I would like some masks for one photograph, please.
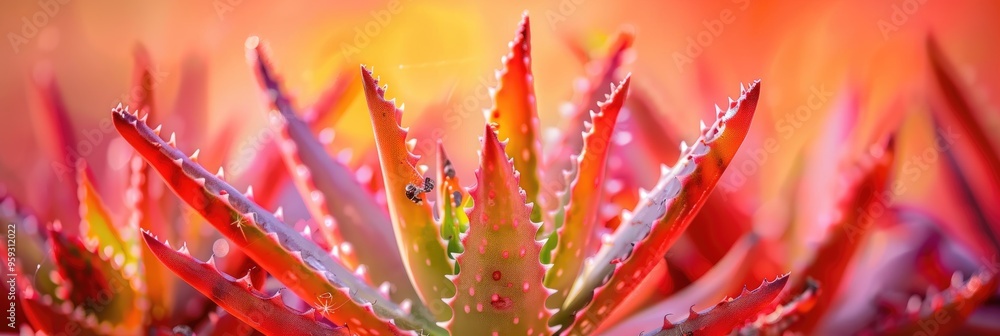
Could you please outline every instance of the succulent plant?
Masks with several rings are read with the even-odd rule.
[[[274,136],[259,147],[255,160],[241,171],[239,184],[256,183],[242,192],[231,185],[223,168],[212,174],[206,167],[221,165],[221,160],[204,161],[199,150],[187,155],[178,148],[176,135],[150,125],[159,117],[151,98],[111,109],[112,124],[136,153],[129,162],[126,223],[117,223],[99,196],[83,159],[75,166],[79,233],[56,221],[43,224],[3,195],[2,218],[38,229],[19,252],[19,283],[28,285],[19,298],[31,329],[51,334],[188,334],[211,335],[290,334],[329,335],[625,335],[759,334],[812,333],[843,293],[854,255],[860,251],[877,220],[861,210],[884,207],[880,195],[890,182],[898,141],[888,132],[876,140],[868,153],[841,161],[839,192],[830,202],[838,211],[821,243],[806,262],[788,271],[774,255],[759,252],[776,246],[728,212],[725,200],[712,193],[749,132],[762,88],[759,80],[740,87],[739,96],[715,111],[715,119],[702,125],[692,145],[681,142],[675,165],[661,165],[652,190],[638,189],[640,177],[656,169],[635,164],[642,155],[659,159],[675,154],[665,146],[678,136],[658,121],[643,90],[633,88],[631,73],[620,77],[617,70],[633,36],[622,32],[606,57],[594,59],[597,68],[560,135],[543,149],[534,97],[529,20],[525,14],[504,58],[480,140],[479,165],[470,188],[460,182],[456,170],[438,141],[434,168],[422,164],[402,123],[403,111],[369,68],[338,78],[320,101],[301,117],[275,72],[264,44],[254,36],[247,41],[248,57],[269,106]],[[905,312],[880,316],[866,331],[874,333],[920,332],[932,320],[940,330],[953,330],[998,289],[995,273],[981,270],[967,279],[957,273],[949,277],[948,289],[912,299]],[[359,168],[330,155],[317,133],[336,122],[345,109],[340,99],[363,90],[375,136],[377,168],[366,179],[357,178]],[[716,262],[678,292],[663,288],[672,281],[666,265],[704,258],[683,240],[717,234],[724,245]],[[935,44],[931,44],[935,69],[951,106],[966,132],[981,135]],[[289,226],[281,209],[270,210],[285,179],[291,178],[313,221]],[[136,83],[149,82],[148,61],[138,51]],[[224,138],[208,144],[205,156],[221,155],[229,146]],[[192,256],[189,250],[213,251],[206,262]],[[57,124],[66,125],[65,111],[52,110]],[[986,151],[980,159],[995,163],[997,151]],[[755,290],[746,288],[746,278],[762,282]],[[177,197],[155,191],[165,184]],[[186,241],[176,251],[167,240]],[[630,209],[608,216],[608,207]],[[615,138],[627,130],[631,143]],[[205,221],[216,229],[202,234]],[[751,258],[763,265],[750,270]],[[162,180],[148,179],[154,169]],[[951,322],[933,319],[945,313]]]

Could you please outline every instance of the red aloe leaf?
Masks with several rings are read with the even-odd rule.
[[[207,262],[201,262],[188,254],[186,246],[177,251],[160,242],[148,232],[143,231],[143,239],[153,253],[162,262],[176,274],[230,313],[259,331],[270,334],[319,335],[348,335],[346,328],[333,328],[324,324],[318,320],[319,314],[314,310],[303,312],[295,312],[285,305],[281,298],[280,291],[273,296],[269,296],[255,289],[255,285],[250,282],[249,275],[240,279],[235,279],[223,273],[217,269],[212,258]]]
[[[149,114],[150,122],[155,122],[157,117],[153,87],[155,82],[152,72],[152,66],[150,57],[146,48],[141,45],[136,45],[133,51],[134,65],[132,84],[131,89],[126,93],[130,101],[120,103],[126,103],[139,111],[143,111]]]
[[[814,281],[824,288],[825,293],[818,296],[810,313],[794,324],[793,329],[809,333],[825,315],[826,310],[833,302],[840,287],[843,276],[852,258],[862,245],[865,238],[877,219],[871,215],[886,210],[885,190],[894,159],[894,142],[891,137],[881,148],[873,147],[872,153],[850,170],[845,172],[847,183],[839,207],[841,216],[837,222],[829,228],[823,242],[816,250],[812,262],[796,273],[786,293],[796,296],[810,288],[809,282]],[[830,258],[826,256],[840,256],[837,258]]]
[[[546,184],[542,189],[547,193],[541,200],[546,207],[551,208],[559,203],[554,193],[565,189],[565,181],[561,181],[562,171],[571,169],[573,164],[568,158],[579,153],[583,146],[583,140],[580,136],[586,129],[584,123],[589,116],[588,111],[599,109],[596,103],[611,92],[606,84],[616,82],[616,72],[625,60],[626,51],[630,49],[634,39],[633,33],[621,31],[610,44],[607,56],[592,60],[586,65],[588,73],[583,85],[574,97],[565,124],[559,131],[559,138],[552,144],[544,163],[544,171],[542,175]],[[546,224],[546,233],[554,229],[550,224]]]
[[[173,140],[166,142],[136,116],[120,109],[114,109],[113,114],[115,126],[122,135],[158,172],[174,193],[186,202],[257,263],[299,296],[315,307],[323,304],[317,299],[329,297],[338,302],[346,302],[339,310],[320,310],[323,316],[339,325],[350,322],[350,328],[364,328],[386,334],[401,333],[393,321],[403,328],[414,330],[420,328],[434,330],[433,325],[425,321],[419,321],[408,316],[396,305],[388,300],[379,300],[383,296],[333,259],[321,248],[256,204],[234,188],[210,173],[176,149]]]
[[[71,119],[51,66],[40,66],[35,70],[34,91],[38,93],[41,113],[36,114],[40,134],[37,138],[41,139],[52,160],[50,165],[58,179],[46,179],[42,185],[34,186],[41,190],[51,190],[42,198],[37,200],[40,205],[39,214],[49,218],[60,219],[73,226],[65,228],[71,232],[77,232],[76,225],[79,219],[76,210],[70,205],[75,204],[74,196],[77,188],[74,169],[76,161],[79,157],[75,153],[79,149],[77,140],[72,127]]]
[[[611,139],[619,113],[625,101],[630,86],[630,74],[623,81],[616,87],[604,102],[598,103],[600,113],[589,112],[593,123],[583,135],[584,144],[582,151],[577,157],[576,176],[569,188],[569,198],[563,225],[549,238],[557,240],[552,267],[547,273],[545,279],[546,287],[558,291],[547,300],[547,306],[551,308],[560,308],[582,266],[583,258],[591,256],[594,234],[597,228],[598,215],[601,205],[607,159],[610,149]]]
[[[647,87],[637,83],[627,104],[636,131],[632,133],[636,147],[644,150],[630,150],[632,161],[650,160],[657,164],[670,164],[679,154],[679,148],[661,145],[665,143],[676,143],[682,139],[676,127],[661,115]],[[732,196],[713,191],[709,196],[700,212],[696,215],[688,229],[683,233],[698,243],[696,248],[711,261],[718,260],[747,229],[750,222],[749,216],[732,206],[732,202],[726,198]],[[621,169],[627,174],[632,174],[631,165],[623,165]],[[636,183],[639,185],[648,185],[647,179],[643,178]]]
[[[440,213],[441,237],[448,241],[448,247],[449,257],[463,252],[459,235],[467,231],[469,224],[469,219],[464,209],[472,202],[468,192],[459,182],[454,166],[448,158],[440,141],[438,141],[438,170],[437,178],[439,182],[437,197],[437,203]]]
[[[737,335],[746,336],[773,335],[775,336],[783,335],[789,326],[807,313],[812,308],[816,301],[817,293],[819,289],[818,284],[810,281],[804,291],[797,295],[786,303],[779,305],[771,312],[759,315],[751,322],[738,330]]]
[[[907,304],[906,315],[898,319],[880,323],[876,331],[878,335],[916,335],[922,333],[942,334],[944,335],[953,334],[964,325],[966,320],[970,315],[996,292],[998,285],[997,275],[987,269],[975,274],[967,280],[962,279],[961,273],[955,273],[950,287],[943,291],[923,298],[914,295]],[[928,326],[935,326],[935,331],[928,331]]]
[[[91,313],[85,313],[83,307],[75,306],[69,302],[55,303],[52,297],[40,293],[32,286],[32,282],[27,277],[19,276],[17,282],[26,286],[20,296],[20,308],[24,310],[27,320],[36,332],[43,332],[50,335],[56,335],[72,333],[76,335],[96,335],[109,334],[112,330],[110,323],[104,323],[99,326],[96,317]],[[124,329],[119,329],[120,334],[124,334]]]
[[[223,336],[249,336],[258,331],[222,308],[219,308],[214,312],[209,313],[207,321],[197,330],[196,335]]]
[[[395,239],[390,221],[383,211],[359,183],[350,169],[330,156],[307,124],[297,116],[290,100],[284,92],[279,78],[275,75],[265,47],[258,42],[255,46],[251,43],[255,57],[255,69],[262,87],[267,93],[273,108],[279,110],[282,118],[272,119],[279,129],[277,141],[285,163],[323,236],[338,257],[353,271],[363,264],[380,266],[368,269],[375,281],[388,281],[398,288],[395,299],[417,299],[416,293],[411,287],[404,273],[396,271],[404,266],[395,246]],[[366,242],[354,247],[348,242]]]
[[[98,320],[131,329],[139,327],[142,317],[133,309],[137,296],[134,288],[140,287],[138,278],[128,279],[123,276],[120,268],[115,267],[111,260],[113,257],[99,250],[96,244],[88,245],[75,236],[70,236],[63,232],[57,222],[48,230],[51,258],[57,266],[60,287],[55,290],[56,297],[82,306],[84,313],[96,315]]]
[[[756,289],[749,291],[744,287],[743,291],[738,297],[724,300],[718,304],[704,311],[696,312],[692,308],[686,318],[681,321],[673,322],[668,319],[669,315],[664,316],[661,329],[640,335],[663,336],[702,334],[707,335],[723,335],[744,324],[747,320],[756,316],[764,310],[769,308],[786,284],[789,276],[785,274],[770,282],[766,280]]]
[[[610,243],[603,246],[596,256],[589,260],[554,323],[567,324],[571,321],[571,315],[582,309],[575,321],[572,329],[577,334],[586,334],[597,328],[607,315],[621,303],[620,297],[627,297],[636,287],[638,283],[657,263],[685,229],[699,210],[739,148],[749,129],[759,96],[760,82],[756,81],[747,88],[741,88],[741,95],[737,101],[730,100],[729,108],[724,111],[720,110],[713,125],[704,129],[698,140],[690,147],[682,142],[682,155],[673,169],[662,166],[661,177],[655,188],[650,193],[640,192],[642,200],[632,213],[622,213],[622,224],[611,238]]]
[[[977,199],[973,201],[973,206],[979,213],[983,210],[994,213],[993,228],[985,232],[988,236],[996,249],[1000,249],[997,245],[999,232],[997,215],[996,211],[989,211],[992,207],[983,205],[996,200],[1000,186],[1000,153],[977,117],[983,117],[966,95],[970,91],[959,83],[956,71],[935,38],[930,37],[927,42],[927,50],[934,75],[943,100],[944,108],[932,108],[936,121],[955,124],[961,129],[961,133],[970,137],[969,141],[963,141],[974,147],[968,151],[974,154],[962,164],[955,167],[963,173],[969,176],[968,180],[977,180],[977,171],[984,171],[988,181],[981,186],[972,188]]]
[[[508,140],[506,148],[508,156],[514,159],[515,169],[521,173],[521,186],[526,193],[528,201],[533,203],[532,220],[538,222],[542,219],[541,208],[537,203],[540,186],[538,171],[540,155],[539,122],[536,107],[531,66],[530,21],[526,12],[522,18],[514,40],[509,45],[510,51],[502,59],[503,67],[498,73],[498,87],[492,95],[494,100],[493,107],[485,113],[487,122],[496,124],[499,138]]]
[[[663,320],[663,315],[668,313],[673,314],[683,313],[694,306],[700,307],[717,302],[730,292],[738,290],[753,263],[749,260],[752,252],[758,244],[758,237],[753,234],[747,234],[733,246],[722,260],[695,282],[661,302],[646,308],[641,312],[620,323],[609,322],[615,325],[603,333],[611,335],[635,335]]]
[[[440,321],[447,320],[451,315],[450,309],[441,299],[455,296],[455,286],[444,276],[452,274],[454,267],[446,252],[446,244],[441,238],[433,218],[430,203],[422,201],[423,194],[430,191],[428,187],[433,188],[433,181],[422,176],[415,166],[419,158],[411,152],[406,143],[407,131],[400,126],[403,110],[396,107],[395,100],[385,100],[386,87],[380,87],[370,71],[361,66],[364,87],[380,160],[388,205],[399,250],[404,256],[404,263],[414,286],[435,317]]]
[[[483,334],[489,332],[506,335],[537,334],[547,335],[552,333],[547,324],[550,313],[544,306],[549,293],[542,285],[545,269],[539,261],[542,244],[534,239],[540,224],[530,221],[531,207],[526,204],[526,193],[518,186],[519,175],[504,152],[504,145],[499,141],[493,125],[486,125],[484,134],[480,169],[476,171],[477,184],[470,192],[474,205],[469,214],[470,221],[469,230],[461,241],[466,252],[456,258],[461,271],[453,280],[459,292],[448,302],[454,311],[453,319],[444,324],[453,335]]]

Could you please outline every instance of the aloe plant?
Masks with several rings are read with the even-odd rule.
[[[726,205],[712,194],[750,130],[762,91],[760,80],[741,86],[738,97],[715,111],[714,120],[703,122],[693,143],[681,142],[674,164],[648,167],[628,165],[637,155],[664,158],[663,140],[677,136],[657,122],[645,95],[631,96],[633,74],[616,75],[634,36],[622,32],[606,57],[594,58],[597,68],[561,135],[543,153],[534,93],[529,18],[525,14],[504,58],[480,140],[479,166],[469,187],[463,183],[439,140],[433,169],[415,152],[402,121],[404,111],[369,67],[338,79],[319,102],[302,115],[287,94],[264,45],[256,36],[247,41],[248,60],[260,83],[275,133],[236,182],[201,157],[222,154],[225,145],[185,154],[176,135],[151,124],[160,118],[151,98],[111,109],[113,125],[136,154],[129,163],[126,223],[117,222],[103,202],[83,159],[75,166],[79,235],[57,221],[42,224],[3,194],[2,218],[37,229],[20,255],[21,304],[31,329],[51,334],[146,334],[471,335],[684,335],[813,333],[842,296],[853,259],[873,232],[875,220],[856,210],[879,206],[892,175],[898,141],[889,131],[865,153],[840,163],[841,191],[830,201],[839,212],[817,250],[800,266],[750,267],[751,260],[775,258],[760,252],[777,244],[749,230],[694,282],[654,303],[646,299],[669,281],[667,260],[686,262],[698,250],[682,246],[689,225],[716,225],[717,214],[700,212],[703,207],[718,211]],[[918,331],[939,313],[954,318],[940,329],[954,331],[997,289],[996,274],[979,271],[967,280],[956,272],[945,291],[911,299],[903,316],[881,317],[866,331],[893,334]],[[334,158],[316,134],[339,119],[352,92],[364,91],[373,130],[378,168],[369,179],[356,178],[359,165]],[[313,221],[287,224],[282,208],[271,210],[284,179],[291,180]],[[976,128],[939,50],[930,50],[948,102],[960,111],[954,115],[966,128]],[[192,256],[192,248],[207,250],[205,239],[187,229],[203,223],[211,224],[212,257],[205,262]],[[148,55],[137,52],[137,83],[149,82]],[[51,111],[63,142],[70,142],[65,111]],[[614,138],[625,129],[637,134],[630,149]],[[638,188],[640,174],[655,178],[651,191]],[[155,196],[154,186],[167,186],[177,198]],[[628,209],[610,218],[600,210],[612,205]],[[995,162],[995,152],[979,152],[980,161]],[[743,285],[751,278],[762,283],[753,290]],[[719,228],[739,228],[741,223],[719,223]],[[149,179],[148,170],[156,170],[161,180]],[[256,183],[241,191],[232,184]]]

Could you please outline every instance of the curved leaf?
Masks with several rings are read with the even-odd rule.
[[[401,295],[394,295],[397,300],[417,298],[407,279],[394,270],[403,266],[401,259],[395,252],[395,240],[389,219],[362,187],[348,168],[330,156],[305,121],[299,118],[274,72],[270,61],[263,45],[259,43],[250,51],[256,56],[254,66],[260,82],[273,108],[278,110],[282,118],[272,118],[273,123],[279,130],[277,140],[287,169],[291,174],[300,193],[324,238],[342,261],[352,270],[363,264],[376,267],[367,268],[376,281],[388,281],[398,287]],[[356,247],[347,242],[366,242]]]
[[[144,230],[143,239],[153,253],[172,271],[230,313],[259,331],[270,334],[317,335],[350,335],[345,328],[332,328],[317,320],[318,313],[311,309],[305,312],[295,312],[285,305],[279,292],[272,296],[268,296],[254,288],[248,276],[238,279],[234,279],[218,270],[212,258],[207,262],[202,262],[193,258],[183,246],[178,252],[160,242],[148,232]]]
[[[722,335],[730,333],[733,329],[744,324],[746,320],[758,315],[762,311],[768,308],[778,296],[788,280],[789,275],[785,274],[770,282],[766,280],[755,290],[749,291],[744,287],[743,291],[740,296],[724,300],[715,306],[700,312],[696,312],[692,309],[686,318],[680,321],[670,321],[666,315],[663,319],[663,325],[660,329],[640,335],[663,336],[676,336],[697,334],[712,335]]]
[[[872,151],[876,155],[866,156],[845,173],[846,180],[844,193],[839,205],[841,215],[839,221],[830,227],[823,242],[816,250],[812,261],[801,270],[796,272],[786,292],[791,294],[789,298],[799,295],[810,287],[810,281],[816,281],[825,290],[817,298],[809,313],[795,323],[791,329],[808,333],[826,316],[826,310],[833,302],[843,280],[843,276],[855,254],[860,248],[864,239],[871,230],[877,219],[869,214],[887,206],[884,199],[888,178],[893,165],[894,155],[894,141],[890,138],[882,147]],[[833,259],[827,256],[840,256]]]
[[[907,304],[906,315],[894,320],[885,321],[876,327],[876,332],[881,335],[915,335],[928,332],[927,326],[936,326],[934,334],[954,334],[974,311],[983,304],[996,292],[998,285],[997,275],[986,269],[975,274],[967,280],[963,279],[960,272],[953,275],[951,286],[943,291],[923,298],[914,295]]]
[[[537,115],[531,65],[530,24],[529,16],[525,12],[519,25],[515,38],[509,45],[510,51],[502,58],[503,68],[497,72],[498,86],[493,94],[493,107],[486,112],[487,123],[495,123],[499,139],[507,139],[506,154],[513,159],[515,169],[521,173],[520,185],[525,192],[528,201],[534,204],[531,220],[541,222],[541,208],[537,201],[540,188],[538,172],[541,147],[539,140],[539,120]]]
[[[544,306],[549,293],[542,285],[545,269],[538,260],[542,244],[534,240],[539,224],[530,221],[531,207],[526,204],[526,195],[518,185],[519,175],[504,152],[504,145],[499,141],[492,125],[486,125],[481,154],[481,168],[476,172],[477,184],[470,192],[475,204],[469,213],[469,232],[461,239],[465,252],[456,259],[461,271],[453,280],[459,293],[448,303],[454,311],[453,319],[443,324],[454,335],[492,334],[515,335],[548,335],[552,332],[547,325],[550,313]]]
[[[585,122],[589,116],[588,112],[599,108],[596,104],[606,95],[610,94],[614,90],[606,90],[606,83],[616,82],[616,72],[626,60],[626,53],[631,47],[634,40],[634,34],[626,31],[620,31],[610,43],[606,56],[592,60],[584,67],[590,70],[583,84],[573,97],[573,102],[569,106],[565,124],[560,128],[557,140],[548,145],[542,177],[544,181],[542,203],[550,210],[559,204],[556,192],[564,190],[567,182],[562,180],[563,171],[571,169],[573,163],[568,159],[580,152],[583,146],[583,138],[579,135],[586,131]],[[551,232],[555,228],[547,222],[545,232]]]
[[[620,323],[615,324],[604,333],[611,335],[635,335],[657,323],[662,322],[664,314],[678,314],[689,310],[694,306],[702,307],[716,302],[732,291],[737,290],[751,267],[750,254],[758,244],[758,237],[753,234],[747,234],[733,246],[722,260],[695,282],[674,294],[665,300],[649,307]]]
[[[452,274],[454,267],[446,252],[446,244],[441,238],[429,203],[422,201],[429,180],[433,188],[433,181],[422,176],[415,166],[419,158],[411,152],[406,143],[407,131],[400,126],[403,110],[395,106],[395,100],[385,100],[385,87],[380,87],[370,71],[362,66],[361,70],[367,102],[374,131],[390,214],[400,253],[404,256],[405,267],[422,300],[428,305],[435,317],[440,321],[449,319],[451,315],[450,309],[441,299],[455,296],[455,286],[444,276]],[[412,193],[408,190],[418,190]]]
[[[627,75],[623,81],[616,87],[604,102],[598,103],[600,113],[589,112],[593,123],[583,135],[584,145],[582,151],[577,157],[576,177],[570,186],[569,199],[563,224],[550,239],[557,239],[552,268],[546,273],[545,286],[557,291],[547,299],[547,306],[551,308],[559,308],[567,297],[571,286],[579,273],[585,257],[589,257],[592,250],[599,217],[598,212],[601,206],[607,158],[610,150],[611,139],[619,113],[627,96],[631,75]]]
[[[747,88],[741,88],[741,96],[734,102],[731,98],[728,110],[718,110],[717,119],[712,126],[705,128],[697,141],[690,147],[682,142],[682,155],[673,169],[663,166],[660,180],[650,193],[640,192],[642,200],[633,213],[622,213],[622,224],[611,238],[610,244],[604,245],[595,257],[591,258],[573,287],[568,298],[554,323],[569,324],[571,315],[582,309],[575,321],[571,334],[586,334],[597,328],[606,316],[620,304],[622,297],[627,297],[663,256],[684,230],[698,211],[737,151],[748,131],[757,103],[760,85],[757,80]]]
[[[140,326],[142,316],[134,308],[137,297],[135,289],[140,287],[138,279],[129,280],[123,276],[119,265],[112,262],[112,257],[100,252],[96,244],[86,244],[75,236],[68,235],[56,224],[48,230],[52,261],[57,265],[59,287],[55,291],[56,298],[82,307],[81,314],[94,315],[97,321],[130,330],[137,330]]]

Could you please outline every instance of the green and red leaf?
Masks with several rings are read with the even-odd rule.
[[[401,127],[402,109],[396,107],[395,100],[385,100],[386,87],[381,87],[370,71],[362,66],[361,70],[365,93],[375,136],[390,215],[398,246],[411,281],[424,302],[439,321],[448,320],[451,315],[450,308],[441,300],[455,295],[455,285],[444,276],[454,273],[452,261],[447,254],[446,245],[434,220],[430,203],[423,201],[430,180],[432,188],[433,181],[423,176],[416,166],[419,157],[411,152],[406,142],[407,130]]]
[[[453,318],[444,324],[453,335],[489,334],[518,335],[549,335],[551,331],[547,324],[551,313],[544,305],[549,293],[542,283],[546,270],[538,260],[542,244],[534,239],[540,225],[530,220],[531,208],[526,202],[526,194],[519,186],[519,175],[504,151],[504,145],[498,140],[495,128],[487,124],[481,154],[481,167],[476,171],[477,184],[470,192],[474,205],[468,214],[470,219],[469,230],[462,240],[465,252],[456,259],[460,270],[453,280],[459,293],[448,302],[454,312]]]
[[[437,193],[437,204],[440,215],[441,235],[448,243],[448,249],[449,257],[463,252],[460,235],[468,230],[469,220],[465,210],[473,202],[468,192],[459,182],[454,166],[444,151],[443,145],[439,140],[438,145],[438,161],[437,178],[439,182]],[[455,274],[459,273],[456,268]]]
[[[493,107],[486,112],[487,123],[496,123],[499,139],[507,139],[506,154],[514,160],[515,169],[521,173],[520,185],[525,192],[529,201],[533,203],[532,220],[538,222],[542,219],[541,207],[537,201],[540,189],[539,164],[541,147],[539,139],[539,121],[536,109],[536,98],[534,92],[534,81],[531,69],[530,18],[525,12],[519,25],[515,38],[509,45],[510,50],[502,59],[503,67],[498,73],[498,86],[493,94]]]
[[[595,243],[602,198],[607,160],[611,146],[611,139],[619,113],[624,104],[629,89],[630,75],[627,75],[623,81],[616,87],[604,102],[598,103],[600,113],[589,112],[593,123],[583,135],[584,144],[582,151],[577,157],[575,178],[570,185],[569,198],[563,223],[549,239],[558,239],[555,245],[552,268],[546,274],[545,283],[546,287],[557,291],[546,301],[549,308],[560,308],[583,265],[583,259],[591,256]]]

